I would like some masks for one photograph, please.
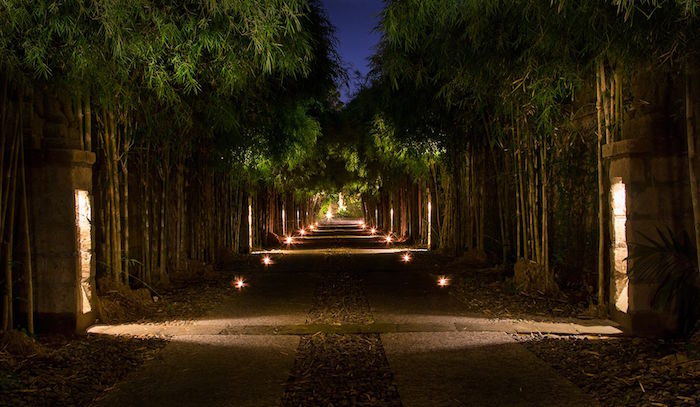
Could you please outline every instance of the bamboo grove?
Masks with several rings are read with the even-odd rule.
[[[93,169],[93,218],[98,286],[101,291],[167,284],[172,275],[191,273],[228,255],[248,251],[248,204],[252,204],[253,244],[269,244],[281,221],[274,215],[281,206],[308,216],[311,193],[295,193],[289,182],[305,171],[304,162],[314,149],[323,113],[333,109],[335,82],[343,76],[333,43],[333,31],[317,1],[194,1],[155,3],[144,1],[99,2],[78,0],[58,3],[17,0],[0,3],[0,39],[1,133],[0,156],[2,217],[3,329],[22,326],[33,332],[31,235],[26,201],[48,199],[27,194],[25,167],[34,150],[54,146],[96,154]],[[18,315],[28,315],[29,321],[12,321]]]
[[[652,71],[680,83],[697,79],[699,31],[696,2],[612,1],[452,1],[389,1],[383,13],[380,27],[382,39],[375,57],[372,84],[355,99],[367,135],[376,132],[379,119],[399,149],[420,145],[423,149],[412,162],[423,161],[422,172],[401,171],[407,179],[422,181],[433,205],[433,240],[436,247],[453,254],[469,253],[494,256],[535,276],[532,289],[553,294],[561,284],[587,285],[604,313],[607,292],[607,245],[610,240],[605,208],[610,206],[603,146],[625,138],[626,119],[642,108],[638,89]],[[692,116],[692,108],[681,108],[694,100],[689,87],[670,103],[675,117]],[[376,174],[366,176],[368,188],[376,196]],[[694,130],[687,126],[688,145],[694,145]],[[364,145],[376,150],[371,137],[365,135]],[[379,162],[376,157],[365,156],[366,165]]]
[[[609,288],[609,189],[604,147],[633,133],[627,119],[644,110],[644,82],[663,77],[676,92],[668,104],[672,117],[685,118],[696,241],[700,243],[700,200],[697,192],[693,95],[698,79],[699,6],[696,0],[534,0],[387,0],[378,29],[381,36],[367,84],[346,107],[339,102],[338,88],[347,78],[335,49],[334,33],[319,0],[62,1],[0,1],[0,230],[3,276],[2,329],[23,326],[33,332],[33,278],[31,203],[51,199],[32,189],[31,170],[42,162],[44,149],[70,150],[91,162],[96,269],[100,291],[167,284],[175,275],[189,273],[255,247],[274,245],[319,215],[321,191],[340,191],[360,198],[365,221],[403,240],[455,255],[469,255],[514,266],[532,276],[533,289],[550,295],[566,284],[585,285],[603,313]]]

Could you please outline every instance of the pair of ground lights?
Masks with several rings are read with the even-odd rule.
[[[443,275],[439,276],[437,281],[437,285],[441,287],[445,287],[449,285],[450,280],[447,276]],[[405,263],[411,262],[412,258],[409,252],[408,251],[401,256],[401,260]]]

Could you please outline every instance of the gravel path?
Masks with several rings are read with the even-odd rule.
[[[398,391],[393,382],[393,375],[386,358],[380,337],[376,334],[364,335],[344,335],[319,333],[314,335],[302,336],[296,354],[295,363],[288,380],[282,400],[282,406],[401,406]]]
[[[401,406],[398,392],[393,382],[393,376],[385,355],[380,336],[376,334],[336,334],[319,332],[312,335],[305,335],[301,337],[294,365],[289,377],[282,400],[282,406]],[[314,298],[314,303],[308,315],[307,324],[326,324],[330,325],[353,324],[368,324],[373,322],[368,301],[362,289],[362,282],[357,273],[341,269],[326,274],[316,287]]]

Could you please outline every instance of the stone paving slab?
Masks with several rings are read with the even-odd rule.
[[[517,320],[456,317],[434,318],[415,318],[416,322],[359,324],[328,325],[324,324],[259,324],[243,325],[237,321],[233,323],[225,319],[195,321],[180,325],[156,324],[96,325],[88,329],[88,333],[114,335],[171,337],[186,335],[305,335],[319,332],[345,334],[391,333],[398,332],[498,332],[524,334],[536,333],[562,335],[585,335],[618,336],[624,333],[611,323],[600,321],[598,325],[583,325],[571,322],[544,322]],[[284,322],[285,318],[277,318],[275,322]],[[412,318],[397,318],[401,320],[409,320]]]
[[[153,360],[131,375],[96,405],[101,406],[264,406],[279,405],[285,382],[293,365],[295,352],[300,338],[296,336],[204,336],[178,336]]]
[[[596,402],[573,384],[556,373],[551,367],[518,344],[508,335],[503,333],[445,332],[439,333],[393,333],[381,335],[386,355],[393,372],[402,403],[405,407],[418,406],[548,406],[584,407],[597,406]]]

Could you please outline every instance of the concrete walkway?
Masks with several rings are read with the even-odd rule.
[[[236,293],[201,320],[174,324],[95,326],[89,332],[112,335],[159,335],[171,337],[171,342],[159,355],[106,395],[98,404],[104,406],[142,405],[157,406],[266,406],[279,404],[292,366],[300,335],[327,332],[347,334],[379,333],[403,406],[458,406],[463,405],[514,406],[589,406],[597,404],[575,386],[514,341],[511,334],[535,332],[564,334],[615,335],[621,332],[608,321],[567,321],[543,322],[489,319],[463,313],[459,303],[444,289],[439,288],[425,270],[398,262],[397,253],[318,254],[318,242],[314,241],[314,252],[290,256],[273,254],[274,265],[245,277],[249,285],[241,293]],[[373,323],[365,325],[307,325],[307,314],[313,303],[315,289],[325,272],[350,269],[360,276],[374,319]]]

